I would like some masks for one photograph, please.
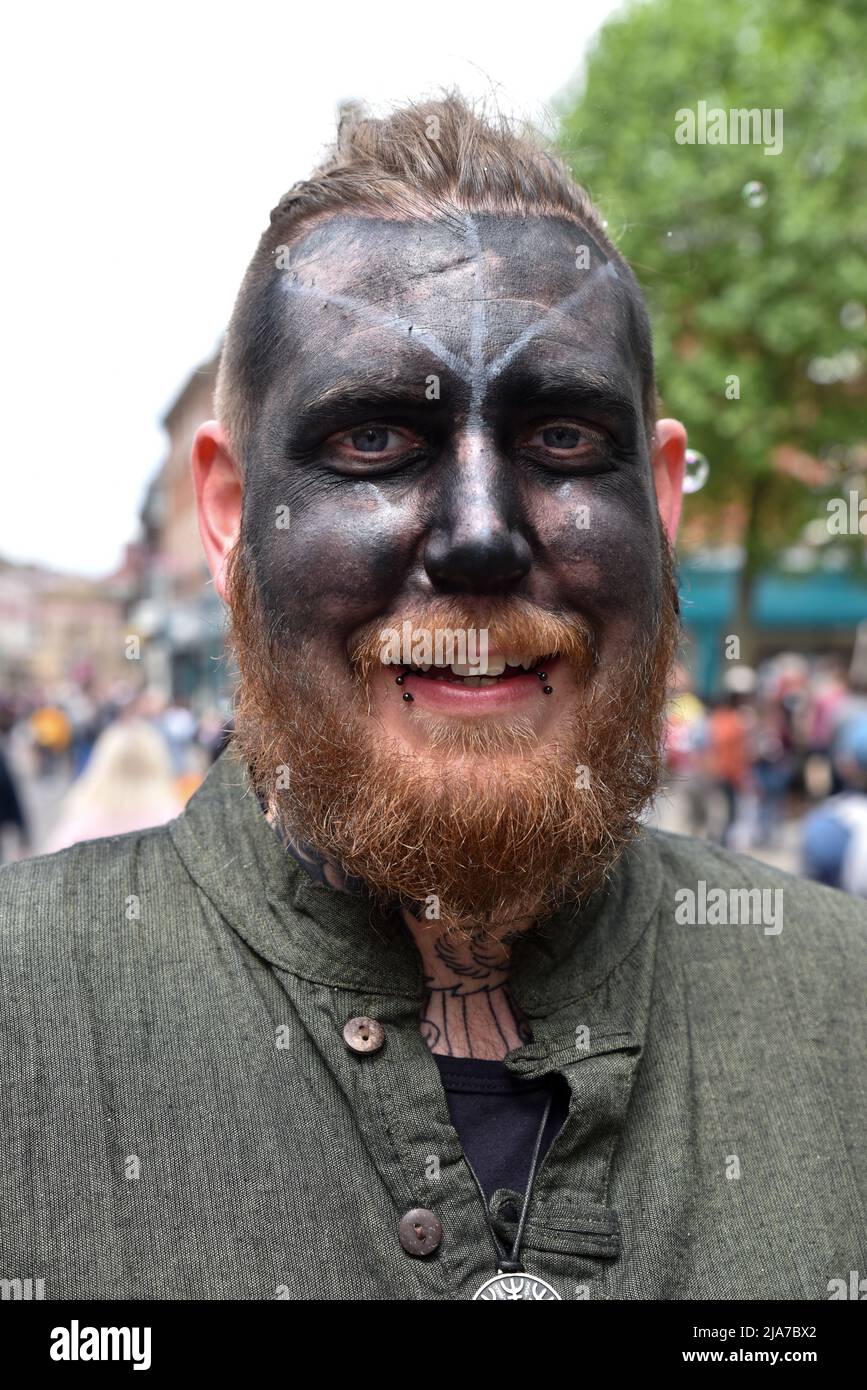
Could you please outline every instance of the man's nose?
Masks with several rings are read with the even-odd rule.
[[[478,464],[467,470],[458,468],[449,479],[439,522],[431,529],[424,551],[425,569],[435,588],[442,592],[498,593],[514,589],[527,574],[532,566],[532,551],[521,526],[516,500],[507,480],[496,468]]]

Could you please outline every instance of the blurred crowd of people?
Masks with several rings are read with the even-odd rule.
[[[35,853],[52,852],[82,840],[114,835],[163,823],[179,813],[230,736],[230,723],[217,708],[208,708],[196,715],[184,699],[168,699],[152,688],[141,691],[120,682],[103,691],[69,681],[55,690],[35,690],[26,695],[0,695],[0,862]]]
[[[686,671],[679,666],[669,713],[667,752],[669,791],[681,794],[685,810],[683,828],[690,834],[704,835],[738,851],[757,854],[780,847],[783,832],[795,825],[794,862],[785,866],[827,884],[867,897],[867,689],[849,679],[846,666],[835,658],[810,660],[797,654],[781,654],[756,669],[735,665],[727,672],[719,695],[702,701],[692,689]]]

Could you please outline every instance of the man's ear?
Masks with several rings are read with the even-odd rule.
[[[684,475],[687,434],[684,427],[679,421],[667,418],[656,421],[652,447],[651,462],[660,517],[671,544],[675,541],[680,519],[682,503],[682,488]]]
[[[220,425],[214,420],[200,426],[193,441],[191,461],[197,505],[199,530],[209,568],[219,595],[226,601],[226,560],[240,533],[242,506],[242,489],[241,474],[230,449],[228,440]]]

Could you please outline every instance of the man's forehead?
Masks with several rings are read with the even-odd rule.
[[[454,213],[435,221],[423,218],[407,222],[372,216],[335,215],[314,227],[290,247],[287,267],[291,282],[328,284],[410,297],[435,291],[456,296],[473,291],[473,282],[483,273],[487,293],[518,290],[543,305],[577,285],[579,276],[589,269],[591,276],[609,263],[609,257],[587,229],[565,217]]]
[[[392,221],[386,218],[340,215],[312,227],[279,262],[281,313],[289,355],[305,377],[352,359],[431,370],[436,362],[481,389],[519,357],[567,359],[571,353],[620,375],[632,375],[628,289],[614,262],[586,228],[568,218],[455,213],[445,220]]]

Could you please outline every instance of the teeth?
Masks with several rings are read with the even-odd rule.
[[[427,673],[433,670],[437,672],[449,672],[455,677],[473,685],[480,683],[488,684],[503,675],[507,668],[521,668],[525,671],[532,671],[545,659],[541,656],[533,654],[511,653],[505,656],[494,656],[489,658],[483,676],[481,672],[481,664],[457,663],[422,663],[415,665],[410,669]],[[406,664],[399,661],[383,662],[383,665],[403,668]]]
[[[493,657],[488,660],[485,675],[492,677],[496,677],[502,675],[506,668],[506,659],[503,657]]]
[[[463,678],[482,675],[494,678],[503,674],[506,668],[505,658],[497,657],[492,657],[488,661],[483,671],[481,663],[472,664],[452,663],[450,670],[455,676]]]
[[[475,678],[475,683],[479,686],[490,686],[498,683],[496,677],[489,677],[481,677]],[[471,678],[464,683],[469,684],[473,678]]]

